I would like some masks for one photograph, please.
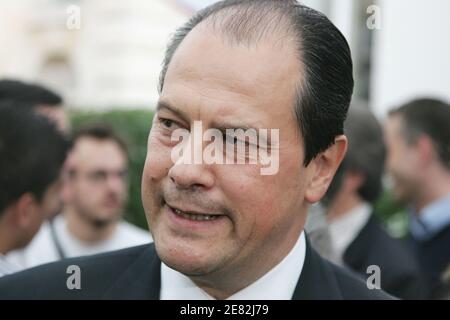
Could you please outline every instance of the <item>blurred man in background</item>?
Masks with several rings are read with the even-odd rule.
[[[27,245],[38,231],[42,223],[47,217],[60,209],[60,170],[65,160],[69,145],[58,131],[55,126],[46,119],[28,110],[29,106],[22,107],[15,103],[5,101],[0,103],[0,276],[18,271],[19,267],[4,258],[4,255],[13,250],[21,248]]]
[[[35,110],[38,113],[46,117],[56,124],[59,130],[67,134],[69,127],[68,120],[63,105],[63,98],[56,93],[40,85],[9,79],[0,80],[0,101],[8,101],[18,103],[22,106]]]
[[[382,175],[384,170],[385,150],[383,139],[383,132],[381,126],[367,107],[358,104],[351,107],[344,125],[344,129],[349,141],[349,146],[338,176],[332,183],[327,196],[327,218],[329,222],[330,232],[338,264],[346,266],[367,278],[367,268],[372,265],[380,267],[382,289],[395,296],[406,299],[422,298],[422,291],[419,268],[411,252],[398,240],[391,237],[380,225],[375,216],[373,205],[382,191]]]
[[[61,96],[55,92],[39,84],[33,83],[29,83],[13,79],[2,79],[0,82],[0,102],[14,103],[17,106],[22,108],[31,110],[53,122],[61,132],[68,136],[70,127],[68,118],[65,110],[63,107],[64,102]],[[64,182],[66,174],[67,159],[62,171],[62,184],[61,191],[63,191],[65,186]],[[49,226],[47,222],[43,222],[40,232],[44,232]],[[49,215],[48,219],[52,219],[54,217]],[[59,212],[54,212],[54,215],[61,213]]]
[[[56,125],[60,132],[69,135],[69,122],[64,108],[63,107],[64,102],[61,96],[48,88],[36,83],[30,83],[15,79],[2,79],[0,82],[0,102],[11,103],[22,110],[35,112],[37,114],[43,116]],[[24,254],[23,252],[26,248],[14,251],[8,255],[8,259],[17,266],[21,268],[26,267]],[[56,211],[51,213],[44,222],[35,237],[40,239],[41,235],[50,232],[50,224],[48,221],[54,218],[61,211]],[[62,169],[61,176],[61,183],[60,192],[63,192],[66,185],[65,182],[67,175],[67,167],[70,157],[70,153]],[[28,246],[33,246],[33,239]],[[59,207],[62,209],[62,202]]]
[[[68,175],[64,192],[65,207],[62,214],[57,216],[51,222],[49,228],[40,233],[24,253],[9,257],[26,267],[30,267],[68,257],[88,255],[115,250],[151,242],[150,234],[122,220],[124,209],[127,199],[127,175],[128,171],[127,150],[124,143],[111,128],[100,125],[93,125],[79,129],[73,134],[73,147],[67,169]]]
[[[445,102],[433,99],[419,99],[406,104],[390,112],[385,128],[385,132],[388,148],[387,166],[393,181],[393,191],[396,198],[409,205],[410,219],[410,238],[431,288],[438,285],[444,271],[450,265],[450,105]]]

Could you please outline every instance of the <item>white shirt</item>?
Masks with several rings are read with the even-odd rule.
[[[329,224],[329,228],[332,244],[334,249],[338,264],[343,265],[343,255],[348,247],[355,239],[366,224],[371,216],[372,208],[370,204],[365,203],[353,209],[338,219],[333,221]]]
[[[299,279],[303,267],[306,251],[306,244],[304,232],[302,232],[298,240],[287,256],[277,265],[251,285],[232,295],[226,300],[291,300]],[[161,283],[160,300],[215,300],[200,288],[186,276],[170,268],[161,262]]]
[[[73,257],[96,254],[121,249],[128,247],[135,246],[151,242],[152,240],[150,233],[139,228],[124,221],[119,222],[113,234],[107,239],[96,244],[86,243],[78,239],[69,232],[65,217],[61,214],[55,218],[54,223],[55,232],[66,257]],[[51,234],[51,228],[49,222],[45,222],[41,227],[38,233],[29,245],[24,249],[12,252],[8,256],[8,260],[15,263],[23,268],[28,268],[47,263],[59,260],[60,258]]]
[[[9,261],[4,255],[0,254],[0,277],[16,272],[20,270],[20,267]]]

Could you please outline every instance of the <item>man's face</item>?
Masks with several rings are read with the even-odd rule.
[[[404,135],[403,130],[404,125],[402,120],[397,114],[389,117],[384,128],[387,151],[387,168],[393,181],[393,191],[396,198],[401,201],[408,202],[415,198],[419,187],[420,166],[417,151],[414,145],[408,144]]]
[[[60,193],[61,185],[61,179],[59,178],[47,188],[40,201],[39,201],[33,197],[30,201],[33,203],[25,207],[31,211],[26,215],[29,220],[25,225],[25,229],[23,229],[19,232],[20,236],[18,240],[17,248],[25,247],[33,238],[39,230],[44,220],[45,220],[49,217],[53,216],[60,210],[62,205]]]
[[[73,174],[68,180],[66,186],[68,195],[66,200],[76,213],[89,221],[103,225],[117,221],[121,217],[127,198],[127,160],[122,150],[116,142],[109,140],[101,140],[88,137],[82,137],[76,143],[70,157],[70,164]]]
[[[295,87],[301,71],[294,47],[275,45],[270,41],[253,46],[229,45],[222,39],[198,27],[187,36],[178,49],[169,66],[160,100],[160,107],[155,117],[148,141],[148,151],[142,181],[142,200],[159,256],[166,264],[179,271],[192,276],[223,274],[232,270],[238,273],[243,269],[263,265],[270,265],[284,257],[298,238],[303,226],[308,204],[305,198],[305,193],[310,177],[309,169],[303,167],[304,149],[293,110]],[[279,169],[276,175],[260,175],[260,164],[195,164],[172,163],[171,152],[176,143],[171,141],[173,131],[180,128],[191,130],[194,121],[202,121],[203,130],[211,128],[256,128],[279,129]],[[196,218],[204,218],[206,214],[215,215],[213,220],[193,220]],[[194,215],[176,214],[174,208]]]

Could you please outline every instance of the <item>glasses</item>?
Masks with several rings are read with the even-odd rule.
[[[88,171],[83,174],[87,179],[90,182],[94,184],[103,184],[107,182],[109,177],[118,179],[125,183],[128,182],[129,175],[127,170],[108,171],[106,170],[96,170],[92,171]],[[72,176],[73,176],[77,173],[76,171],[72,171]]]

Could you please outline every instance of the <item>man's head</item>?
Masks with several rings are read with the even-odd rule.
[[[105,227],[118,221],[122,216],[127,197],[127,181],[128,167],[126,146],[119,136],[109,127],[102,125],[90,125],[74,131],[73,140],[73,146],[68,163],[68,178],[65,193],[65,201],[70,213],[76,214],[80,218],[99,228]]]
[[[12,249],[23,247],[29,242],[38,230],[43,220],[60,209],[59,184],[59,178],[60,170],[65,159],[68,148],[68,143],[60,134],[54,125],[43,117],[35,114],[29,110],[20,109],[13,103],[0,103],[0,225],[1,239]]]
[[[387,166],[394,183],[393,190],[396,197],[405,202],[414,202],[422,197],[424,191],[424,182],[435,177],[429,174],[435,172],[450,174],[450,105],[442,101],[431,99],[419,99],[408,103],[390,112],[385,127],[385,136],[388,149]]]
[[[228,281],[229,271],[246,279],[238,285],[245,285],[249,277],[257,277],[281,260],[293,246],[302,230],[308,205],[322,198],[346,149],[343,125],[353,88],[352,65],[349,48],[344,38],[326,17],[293,1],[224,1],[203,10],[177,31],[168,48],[161,76],[160,99],[148,143],[148,151],[142,182],[143,203],[159,256],[166,264],[200,281]],[[260,165],[174,164],[171,160],[171,150],[178,142],[172,141],[171,136],[176,128],[191,129],[195,121],[202,121],[203,128],[231,129],[246,128],[279,130],[279,146],[267,152],[279,152],[279,171],[276,175],[262,176],[259,170]],[[260,150],[264,146],[251,146]]]
[[[36,84],[25,83],[20,81],[14,80],[4,79],[0,81],[0,101],[9,101],[14,102],[19,106],[27,108],[35,109],[36,112],[48,118],[55,123],[62,132],[67,132],[68,128],[68,121],[64,109],[62,108],[63,100],[59,95],[48,89]]]
[[[379,196],[382,190],[382,176],[384,171],[385,149],[382,127],[368,107],[361,104],[355,104],[350,107],[347,118],[344,124],[344,131],[348,141],[348,150],[342,163],[326,194],[325,201],[331,208],[339,210],[336,206],[344,206],[353,204],[357,204],[363,201],[370,203],[374,203]]]

